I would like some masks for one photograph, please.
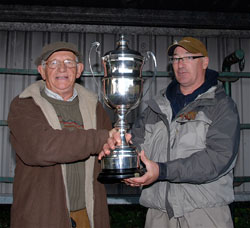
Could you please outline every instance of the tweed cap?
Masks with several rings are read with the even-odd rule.
[[[84,61],[82,59],[82,57],[77,48],[74,44],[66,42],[53,42],[55,43],[51,43],[44,46],[42,50],[41,54],[35,61],[35,63],[37,66],[41,64],[42,60],[47,60],[51,54],[52,55],[55,52],[59,51],[63,51],[63,50],[67,51],[71,51],[72,52],[78,57],[78,61],[80,62]]]
[[[173,45],[169,46],[168,50],[168,54],[169,56],[173,56],[175,48],[178,46],[179,46],[185,49],[189,52],[194,54],[201,53],[202,55],[207,57],[208,55],[207,50],[205,46],[200,40],[190,37],[184,37],[184,38],[179,41],[180,42],[175,41],[175,43]]]

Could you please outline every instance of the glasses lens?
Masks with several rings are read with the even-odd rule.
[[[51,60],[53,61],[48,61],[47,64],[49,68],[54,69],[57,67],[58,63],[56,60]]]
[[[62,62],[58,60],[51,60],[53,61],[49,61],[46,63],[49,68],[54,69],[55,69],[61,66]],[[77,64],[78,63],[73,60],[64,60],[63,62],[65,67],[66,66],[67,68],[71,68],[76,67]]]
[[[71,60],[64,60],[64,63],[66,67],[71,68],[75,67],[77,63],[75,61]]]
[[[195,59],[205,57],[203,56],[183,56],[185,57],[175,58],[177,57],[172,57],[170,58],[170,62],[174,64],[179,63],[181,61],[184,63],[189,63],[193,61]]]

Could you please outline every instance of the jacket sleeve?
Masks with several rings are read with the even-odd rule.
[[[105,129],[94,130],[94,129],[85,130],[81,129],[77,129],[70,131],[66,129],[56,130],[51,127],[43,114],[39,106],[37,106],[32,98],[20,99],[17,96],[11,103],[8,119],[8,124],[10,131],[10,137],[11,143],[17,155],[25,164],[33,166],[47,166],[59,163],[66,163],[86,159],[91,155],[98,154],[101,150],[109,135],[109,131]],[[97,108],[98,112],[98,116],[103,116],[102,119],[105,123],[102,126],[110,127],[107,115],[102,108],[98,104]]]
[[[170,161],[163,163],[159,163],[160,173],[159,180],[166,180],[177,183],[189,183],[200,184],[213,181],[230,171],[234,167],[237,156],[240,137],[240,129],[239,118],[237,108],[231,98],[227,97],[216,104],[216,108],[211,112],[212,119],[212,123],[208,130],[206,137],[206,148],[191,155],[191,156]]]
[[[110,119],[107,113],[104,109],[101,103],[99,101],[97,104],[96,117],[97,115],[97,129],[104,129],[111,130],[112,128],[112,124]]]

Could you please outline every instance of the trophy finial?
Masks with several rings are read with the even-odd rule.
[[[129,48],[128,47],[128,43],[126,39],[125,41],[125,37],[126,36],[122,35],[121,34],[120,39],[117,43],[117,48],[116,49],[124,50],[128,50]]]

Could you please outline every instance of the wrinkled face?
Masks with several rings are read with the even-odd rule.
[[[205,79],[205,71],[208,66],[209,61],[208,57],[204,57],[200,58],[193,59],[189,58],[185,58],[173,63],[172,65],[175,73],[176,79],[180,84],[180,88],[183,94],[186,95],[191,93],[198,88],[204,83]],[[179,46],[175,48],[173,58],[181,58],[189,56],[202,56],[201,52],[197,54],[193,54],[189,52],[185,49]]]
[[[78,63],[76,66],[72,67],[68,67],[68,64],[65,64],[65,60],[73,61],[76,62],[76,57],[74,53],[69,51],[58,51],[54,53],[46,60],[46,64],[38,66],[38,70],[44,80],[45,80],[47,88],[54,92],[58,94],[65,100],[69,99],[73,94],[74,84],[76,79],[80,77],[84,67],[82,63]],[[54,69],[50,67],[50,62],[55,61],[55,59],[58,64]]]

